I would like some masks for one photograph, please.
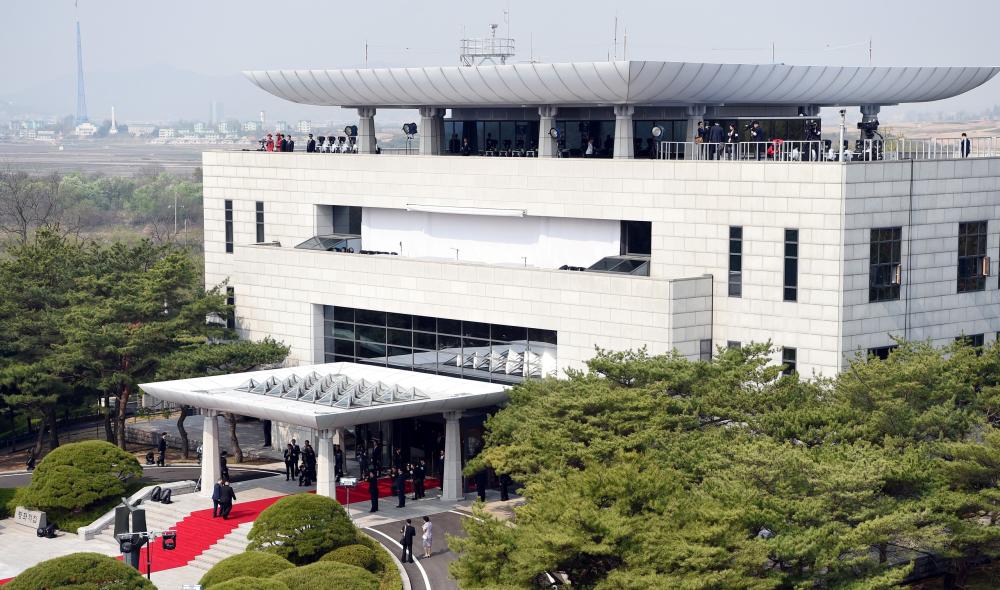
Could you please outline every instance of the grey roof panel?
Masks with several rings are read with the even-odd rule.
[[[792,66],[781,64],[719,64],[676,62],[636,62],[618,61],[544,64],[488,65],[473,67],[447,66],[442,67],[319,70],[276,70],[243,72],[252,82],[269,93],[294,102],[324,106],[414,107],[419,106],[464,107],[486,106],[635,104],[639,105],[734,104],[807,104],[830,105],[892,104],[940,100],[969,91],[994,77],[1000,69],[995,67],[858,67]]]

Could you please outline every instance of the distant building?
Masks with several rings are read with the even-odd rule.
[[[18,137],[26,139],[35,139],[37,136],[37,130],[33,128],[29,128],[25,129],[23,128],[18,131]]]
[[[218,132],[223,133],[228,133],[230,126],[228,122],[224,121],[217,122],[216,128]]]
[[[161,139],[168,139],[173,138],[177,135],[175,129],[171,128],[160,128],[157,136]]]
[[[275,124],[275,131],[280,132],[286,131],[288,129],[288,125],[287,122],[283,121],[277,121]]]
[[[97,131],[97,127],[91,123],[85,122],[76,126],[74,133],[79,137],[89,137],[94,135]]]
[[[117,125],[116,118],[115,108],[113,105],[111,108],[111,123],[108,132],[109,135],[117,135],[119,132]]]
[[[304,134],[311,132],[312,128],[311,122],[307,120],[299,120],[296,127],[297,131]]]
[[[242,131],[249,131],[253,132],[258,130],[258,123],[255,121],[246,121],[242,123]]]
[[[203,123],[199,122],[194,124],[193,128],[195,133],[204,133],[206,129],[206,125]]]
[[[156,126],[151,124],[136,123],[132,123],[127,126],[129,134],[135,137],[148,136],[153,134],[156,130]]]

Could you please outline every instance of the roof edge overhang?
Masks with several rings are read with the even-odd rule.
[[[438,107],[460,107],[601,106],[628,104],[639,106],[674,106],[696,104],[796,105],[853,106],[865,104],[883,105],[934,101],[956,96],[984,84],[1000,72],[998,67],[851,67],[639,61],[617,61],[613,62],[541,63],[466,67],[456,66],[405,68],[274,70],[250,70],[242,72],[251,82],[267,92],[295,103],[325,106],[393,108]]]

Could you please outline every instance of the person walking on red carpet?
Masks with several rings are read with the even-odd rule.
[[[229,515],[232,509],[233,503],[236,499],[235,493],[228,481],[223,480],[220,492],[220,497],[221,515],[224,520],[228,520]]]
[[[218,516],[218,512],[220,507],[220,501],[222,493],[221,490],[224,480],[220,478],[214,485],[213,492],[211,497],[213,504],[212,517],[214,518]]]

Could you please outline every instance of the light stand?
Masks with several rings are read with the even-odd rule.
[[[340,479],[340,485],[345,486],[346,496],[346,509],[349,519],[349,520],[353,520],[351,516],[350,509],[350,490],[357,485],[357,478],[351,477],[343,477],[343,475]]]
[[[145,545],[146,549],[147,578],[151,581],[151,569],[152,561],[151,556],[152,542],[157,538],[162,537],[162,543],[164,550],[174,550],[176,547],[176,541],[177,535],[176,531],[168,530],[166,531],[147,531],[127,533],[122,533],[116,536],[120,543],[127,541],[133,543],[137,540],[144,541],[139,544],[138,550],[141,550],[142,545]]]

